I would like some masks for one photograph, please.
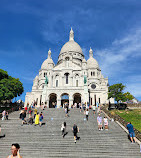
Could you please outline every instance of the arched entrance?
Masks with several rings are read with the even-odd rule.
[[[64,107],[66,106],[64,105],[69,105],[69,95],[66,93],[65,93],[61,95],[61,106]]]
[[[79,103],[81,103],[81,94],[80,93],[76,93],[72,96],[74,97],[73,103],[74,104],[72,105],[77,104],[77,108],[79,108]]]
[[[49,95],[49,108],[55,108],[55,107],[57,103],[57,95],[54,93],[53,93]]]

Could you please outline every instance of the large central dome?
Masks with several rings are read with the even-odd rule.
[[[60,52],[60,54],[67,52],[75,52],[83,54],[82,50],[79,44],[74,41],[68,41],[68,42],[64,44]]]
[[[58,62],[60,62],[63,58],[64,54],[66,56],[69,54],[71,54],[73,59],[74,59],[73,61],[77,60],[81,61],[84,57],[82,50],[79,44],[74,41],[74,33],[72,29],[72,27],[70,31],[69,41],[63,45],[62,49],[61,50],[59,55]]]

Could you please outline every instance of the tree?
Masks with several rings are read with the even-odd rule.
[[[23,90],[23,85],[19,80],[19,79],[14,78],[10,76],[9,76],[7,72],[1,69],[0,70],[0,102],[4,100],[10,100],[14,98],[15,97],[19,96],[23,93],[24,89]]]
[[[5,71],[1,69],[0,70],[0,80],[6,78],[8,78],[8,73]]]
[[[114,97],[117,102],[122,101],[126,101],[125,95],[123,93],[124,88],[125,90],[125,86],[121,83],[117,84],[114,84],[110,86],[109,85],[108,92],[109,92],[108,95],[108,99],[112,97],[113,99]]]
[[[124,92],[124,95],[126,99],[126,101],[128,101],[134,99],[134,97],[131,93],[130,95],[130,92],[126,92],[125,94]]]

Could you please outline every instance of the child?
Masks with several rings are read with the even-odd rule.
[[[42,124],[43,116],[41,112],[39,119],[39,125],[41,128]]]
[[[107,117],[104,117],[103,121],[104,123],[105,130],[108,130],[108,121]]]

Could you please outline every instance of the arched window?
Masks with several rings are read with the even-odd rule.
[[[58,80],[56,80],[56,87],[58,87]]]
[[[76,80],[76,87],[78,87],[78,80]]]
[[[66,79],[66,84],[68,84],[68,79],[69,73],[65,73]]]
[[[47,76],[47,73],[44,72],[44,77]]]
[[[91,71],[91,75],[92,77],[92,73]]]
[[[95,76],[95,72],[93,72],[93,76]]]

